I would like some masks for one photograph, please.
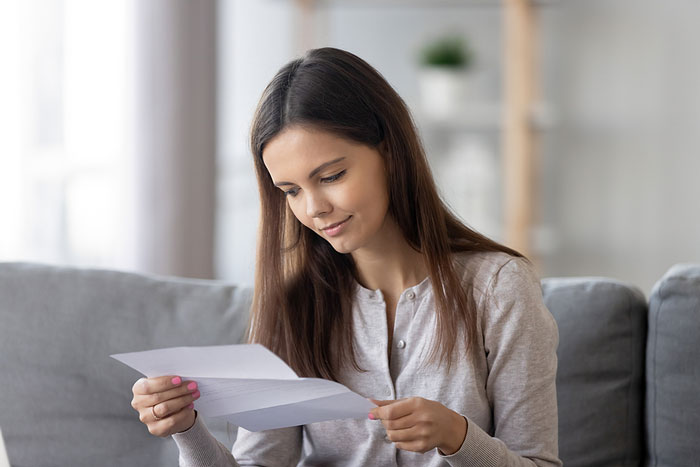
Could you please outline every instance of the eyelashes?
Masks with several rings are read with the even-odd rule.
[[[320,179],[322,183],[330,183],[337,180],[343,176],[346,172],[346,170],[343,170],[338,173],[334,175],[327,177],[322,178]]]
[[[331,183],[336,181],[343,177],[346,173],[346,170],[343,170],[335,174],[327,177],[320,178],[320,183]],[[299,192],[299,188],[295,188],[282,192],[287,196],[295,197]]]

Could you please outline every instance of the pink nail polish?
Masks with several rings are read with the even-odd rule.
[[[192,394],[192,395],[194,399],[196,399],[200,397],[200,391],[198,390],[196,391]]]
[[[374,420],[376,419],[374,415],[371,413],[369,413],[368,417],[370,420]]]
[[[194,403],[192,403],[188,405],[188,408],[191,409],[194,407]]]
[[[180,377],[178,375],[171,380],[172,384],[177,385],[179,385],[182,381]]]
[[[197,386],[196,382],[192,382],[188,384],[187,389],[189,390],[193,390],[197,388]]]

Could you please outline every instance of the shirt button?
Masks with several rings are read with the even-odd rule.
[[[399,349],[403,349],[404,348],[406,344],[404,340],[399,340],[397,344],[397,346]]]
[[[406,296],[408,300],[412,300],[411,301],[415,299],[415,293],[411,291],[409,292],[408,292]]]

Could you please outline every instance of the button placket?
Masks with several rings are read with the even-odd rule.
[[[386,363],[386,384],[383,389],[382,398],[386,400],[390,400],[395,398],[394,394],[395,394],[394,382],[391,373],[391,362],[385,359]],[[377,314],[377,316],[385,316],[386,310],[386,303],[381,292],[380,291],[370,293],[370,298],[376,302],[376,306],[382,309],[383,314]],[[391,344],[387,339],[388,333],[386,319],[382,319],[382,326],[380,327],[383,338],[382,352],[386,355],[388,348]]]
[[[406,307],[410,309],[410,314],[411,318],[407,318],[409,322],[412,318],[413,314],[415,311],[415,303],[413,303],[416,298],[416,294],[413,290],[409,290],[404,294],[405,300],[404,302]],[[395,347],[400,350],[406,349],[406,342],[405,338],[401,338],[395,343]],[[405,323],[400,326],[404,331],[408,327],[408,323]]]

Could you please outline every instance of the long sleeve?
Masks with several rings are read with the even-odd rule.
[[[184,432],[171,435],[180,450],[179,463],[180,467],[226,467],[249,466],[278,466],[283,467],[296,465],[300,457],[302,440],[301,427],[292,427],[253,433],[243,429],[239,428],[236,441],[231,452],[210,433],[201,417],[197,416],[195,423],[190,429]]]
[[[481,301],[482,329],[488,369],[486,388],[493,412],[494,433],[492,437],[468,418],[467,435],[460,449],[452,455],[442,457],[452,466],[562,466],[558,456],[558,423],[555,379],[557,366],[556,351],[559,337],[555,321],[543,303],[540,284],[531,268],[524,260],[515,258],[503,265],[492,279]]]
[[[179,467],[223,467],[225,466],[236,467],[239,465],[229,450],[214,437],[209,431],[200,416],[196,416],[195,423],[191,428],[184,432],[173,434],[172,437],[179,449]]]
[[[303,429],[300,425],[292,427],[257,432],[251,432],[239,427],[237,438],[232,451],[241,466],[257,466],[292,467],[297,465],[300,459],[302,447]]]

